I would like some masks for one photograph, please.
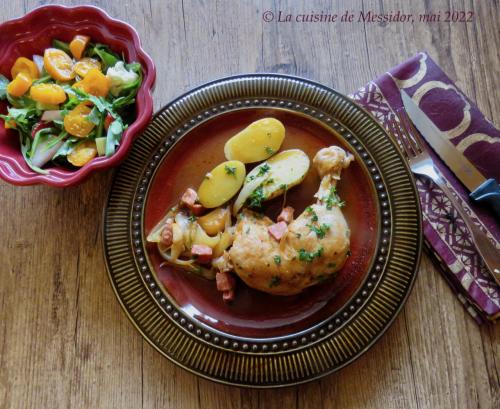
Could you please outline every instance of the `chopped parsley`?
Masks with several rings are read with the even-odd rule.
[[[317,226],[310,224],[307,225],[307,227],[309,227],[311,231],[315,232],[317,236],[319,239],[323,239],[328,231],[330,230],[330,225],[324,223],[320,225],[322,226]]]
[[[271,288],[274,287],[279,286],[281,282],[281,278],[278,276],[273,276],[270,281],[269,283],[269,287]]]
[[[271,147],[267,146],[265,148],[266,153],[270,155],[271,155],[275,152],[274,151]]]
[[[335,206],[341,207],[345,206],[345,202],[341,200],[337,193],[335,186],[332,186],[329,191],[328,195],[325,197],[323,199],[325,203],[328,210],[330,210]]]
[[[226,174],[236,177],[236,167],[228,166],[230,165],[225,165],[225,170]]]
[[[305,261],[311,263],[314,259],[315,258],[319,258],[323,253],[324,249],[323,247],[319,247],[315,252],[309,252],[302,248],[298,251],[300,261]]]
[[[197,220],[196,216],[192,215],[188,217],[188,221],[191,222],[195,222]]]
[[[259,172],[257,173],[257,177],[263,176],[265,174],[270,171],[270,166],[266,163],[265,163],[259,167]]]
[[[306,209],[306,210],[311,217],[311,220],[314,222],[318,221],[318,217],[316,213],[312,207],[310,206],[309,205]]]
[[[248,206],[254,208],[260,208],[262,207],[262,203],[265,199],[265,197],[263,191],[263,186],[261,185],[253,191],[250,195],[248,199]]]
[[[279,187],[279,189],[284,191],[285,193],[288,189],[288,185],[286,184],[281,184]]]
[[[273,258],[275,263],[278,265],[282,264],[281,263],[281,256],[279,255],[275,255]]]

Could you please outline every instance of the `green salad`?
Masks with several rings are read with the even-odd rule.
[[[55,39],[51,48],[45,49],[43,55],[33,55],[31,59],[24,57],[19,57],[11,68],[11,80],[0,74],[0,99],[8,100],[8,112],[0,117],[4,119],[5,128],[16,129],[19,135],[22,154],[29,167],[38,173],[47,174],[45,167],[50,164],[76,168],[82,167],[97,156],[112,156],[120,143],[124,131],[134,119],[134,108],[135,98],[142,81],[142,66],[136,62],[126,63],[124,57],[117,54],[104,44],[92,43],[90,37],[82,35],[76,35],[69,44]]]

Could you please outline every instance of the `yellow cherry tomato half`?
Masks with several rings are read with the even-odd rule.
[[[28,58],[24,57],[18,57],[15,62],[11,69],[11,74],[13,79],[21,72],[22,72],[28,75],[33,79],[39,78],[40,74],[36,64]]]
[[[82,78],[86,76],[91,69],[96,69],[101,70],[101,65],[99,61],[95,59],[86,57],[87,58],[82,58],[81,60],[74,64],[73,69],[76,74]]]
[[[23,72],[19,72],[16,76],[7,86],[7,91],[10,95],[15,97],[19,97],[26,93],[29,89],[32,83],[32,78],[27,74]]]
[[[87,118],[91,111],[91,108],[84,103],[80,103],[64,117],[64,127],[67,132],[72,135],[78,137],[85,137],[92,131],[95,126],[96,125]]]
[[[86,47],[90,40],[89,36],[80,35],[76,35],[70,43],[69,46],[71,52],[73,56],[74,57],[78,60],[81,58]]]
[[[110,87],[108,78],[99,70],[95,68],[91,68],[88,72],[84,79],[73,84],[73,87],[81,90],[91,95],[105,97],[109,92]]]
[[[4,124],[5,129],[16,129],[17,127],[17,125],[15,121],[13,120],[9,120],[11,121],[5,121]]]
[[[83,166],[97,156],[98,151],[97,150],[96,143],[93,141],[87,140],[78,144],[73,150],[73,151],[68,154],[67,159],[72,165],[79,167]]]
[[[49,75],[56,80],[63,81],[69,81],[74,78],[75,75],[73,71],[73,62],[70,56],[63,51],[59,49],[53,48],[47,48],[44,53],[44,66]]]
[[[34,85],[30,87],[30,96],[33,100],[44,104],[57,105],[64,102],[66,99],[66,95],[62,87],[56,84],[44,83],[40,84]]]

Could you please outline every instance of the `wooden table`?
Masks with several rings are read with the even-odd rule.
[[[175,366],[143,341],[120,308],[108,281],[103,260],[101,227],[102,211],[113,171],[95,174],[82,186],[61,190],[40,186],[20,188],[0,182],[0,261],[0,408],[200,408],[466,408],[500,408],[500,327],[490,325],[480,327],[470,318],[426,255],[422,260],[419,277],[406,306],[387,333],[368,353],[338,373],[303,386],[270,391],[248,390],[224,386],[203,380]],[[158,70],[155,94],[155,109],[191,87],[221,76],[245,72],[279,72],[308,77],[347,93],[424,48],[494,122],[500,117],[499,32],[499,0],[452,1],[454,8],[475,11],[475,23],[392,24],[364,23],[265,23],[262,16],[266,10],[296,14],[322,11],[341,14],[347,7],[354,12],[400,10],[410,14],[450,9],[449,1],[441,0],[417,6],[406,0],[252,2],[222,1],[105,1],[95,3],[136,27]],[[42,2],[1,0],[2,21],[25,13]]]

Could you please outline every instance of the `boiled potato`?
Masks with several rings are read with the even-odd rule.
[[[274,118],[264,118],[254,122],[228,140],[225,145],[224,150],[225,155],[228,160],[238,160],[244,163],[251,163],[261,161],[270,157],[279,150],[285,137],[285,127],[280,121]]]
[[[197,222],[204,230],[209,235],[213,236],[224,230],[226,225],[227,220],[230,215],[228,208],[218,208],[197,219]]]
[[[263,201],[269,200],[283,193],[287,190],[301,183],[304,179],[309,169],[310,163],[309,157],[302,151],[298,149],[292,149],[279,153],[260,165],[253,169],[247,176],[243,187],[233,206],[233,216],[237,213],[252,194],[258,189],[260,189],[259,194]]]
[[[225,203],[235,195],[241,187],[245,178],[246,172],[245,166],[242,162],[235,160],[223,162],[206,175],[198,190],[198,198],[201,204],[206,208],[215,208]]]

